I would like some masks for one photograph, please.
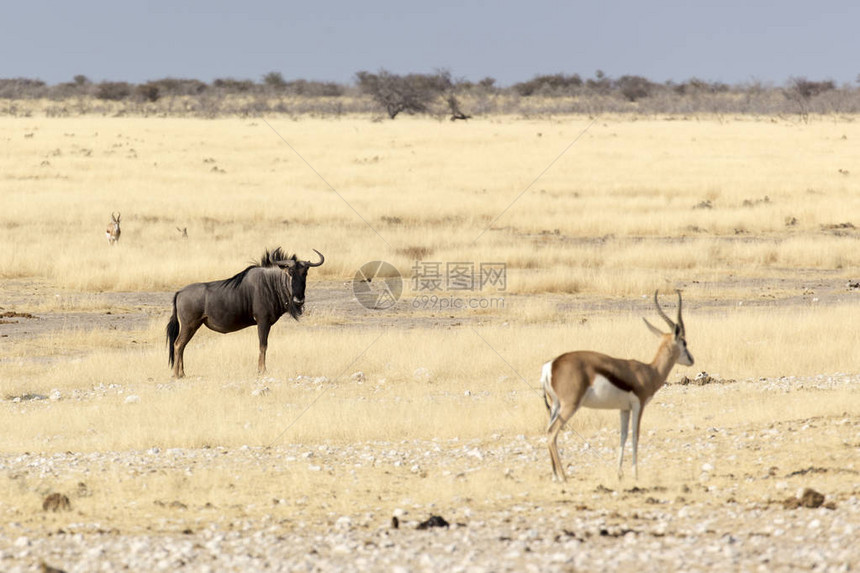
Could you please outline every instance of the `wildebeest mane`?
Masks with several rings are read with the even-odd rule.
[[[241,285],[248,273],[251,269],[261,267],[263,268],[276,266],[276,262],[289,259],[294,261],[298,260],[295,254],[287,255],[279,246],[271,251],[265,250],[263,255],[258,263],[252,264],[232,277],[224,280],[222,286],[226,288],[237,288]]]
[[[261,258],[260,263],[256,266],[267,267],[276,266],[276,261],[289,260],[297,261],[297,256],[294,254],[288,256],[279,246],[272,251],[266,250]]]

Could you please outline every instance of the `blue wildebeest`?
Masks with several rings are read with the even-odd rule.
[[[230,278],[224,280],[190,284],[174,294],[173,313],[166,328],[169,351],[169,363],[173,368],[173,376],[178,379],[184,376],[184,349],[199,328],[203,325],[219,333],[230,333],[257,324],[259,339],[259,355],[258,370],[260,374],[266,372],[266,355],[268,335],[271,327],[282,315],[287,313],[297,320],[303,311],[307,273],[309,268],[322,265],[325,259],[323,255],[314,249],[321,259],[315,263],[296,259],[296,255],[287,256],[279,247],[271,251],[266,251],[259,263],[252,265]]]

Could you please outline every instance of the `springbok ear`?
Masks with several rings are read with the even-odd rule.
[[[643,316],[643,320],[648,328],[654,335],[658,337],[662,337],[664,333],[654,326],[646,319]]]

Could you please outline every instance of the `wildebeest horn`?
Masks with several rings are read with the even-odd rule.
[[[669,326],[671,330],[675,330],[674,329],[676,325],[665,313],[660,306],[658,299],[658,293],[655,289],[654,300],[658,313],[664,320]],[[679,307],[679,317],[680,315],[680,305]],[[680,299],[680,291],[679,293],[679,301]]]
[[[317,263],[310,263],[308,260],[307,265],[309,267],[316,267],[320,266],[324,263],[325,259],[323,255],[318,251],[316,249],[312,249],[318,254],[321,260]]]

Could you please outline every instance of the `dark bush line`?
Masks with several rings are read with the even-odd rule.
[[[376,73],[359,71],[353,84],[302,80],[286,81],[279,72],[269,72],[258,82],[247,79],[220,78],[208,83],[196,79],[164,78],[137,84],[126,82],[94,82],[79,74],[70,82],[49,85],[35,78],[0,78],[0,100],[8,100],[0,109],[0,114],[15,114],[18,108],[13,101],[43,99],[54,102],[45,111],[50,115],[67,115],[73,113],[128,113],[214,116],[223,115],[256,115],[267,112],[328,115],[381,111],[392,119],[402,114],[422,114],[466,120],[473,115],[510,114],[528,115],[573,113],[702,114],[796,114],[804,120],[814,113],[860,113],[860,91],[856,87],[836,85],[832,80],[816,81],[802,77],[790,78],[782,87],[755,82],[733,85],[694,78],[678,83],[670,81],[658,83],[641,76],[627,74],[614,79],[599,71],[585,79],[576,74],[542,75],[502,88],[490,76],[477,82],[454,78],[445,69],[429,74],[398,75],[382,69]]]

